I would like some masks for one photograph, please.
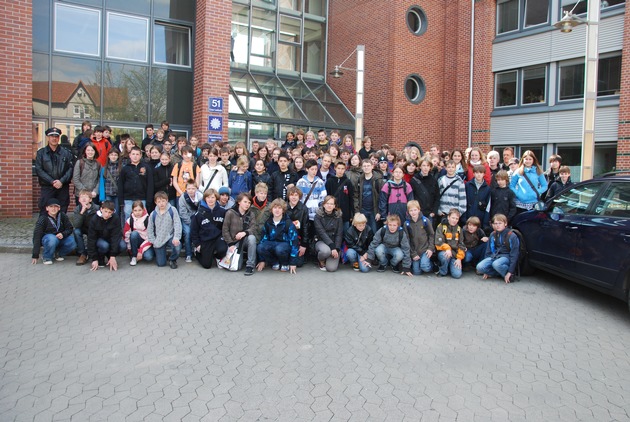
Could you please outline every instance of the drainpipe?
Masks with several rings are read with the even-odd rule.
[[[468,128],[468,147],[472,147],[472,132],[473,102],[473,85],[474,63],[474,50],[475,28],[475,0],[471,0],[471,22],[470,29],[471,27],[470,36],[471,41],[470,48],[470,66],[469,99],[469,105]]]

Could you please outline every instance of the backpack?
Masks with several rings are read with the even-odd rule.
[[[399,227],[397,231],[398,231],[399,237],[398,243],[401,244],[404,235],[404,231],[402,227]],[[380,228],[381,241],[384,238],[385,232],[387,229],[386,225]]]
[[[403,179],[401,185],[395,187],[398,188],[396,189],[402,188],[404,195],[405,199],[407,199],[407,191],[406,193],[407,184],[405,180]],[[386,204],[389,204],[389,199],[391,192],[391,187],[389,183],[385,181],[385,185],[387,185],[386,198]]]
[[[198,167],[195,161],[192,161],[192,165],[193,179],[196,180],[197,172],[197,167]],[[181,163],[177,163],[176,165],[178,166],[178,180],[181,176],[182,167]]]
[[[151,219],[154,226],[154,236],[157,236],[155,223],[157,214],[157,210],[155,210],[155,211],[151,213]],[[174,215],[173,208],[169,206],[168,211],[172,220],[173,222],[174,220]]]

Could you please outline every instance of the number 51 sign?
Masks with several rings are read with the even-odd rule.
[[[208,106],[208,111],[214,113],[219,113],[223,112],[223,102],[224,102],[223,98],[219,97],[209,97]]]

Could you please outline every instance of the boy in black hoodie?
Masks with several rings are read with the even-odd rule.
[[[339,208],[342,212],[343,230],[345,234],[348,231],[353,214],[354,208],[353,200],[354,192],[354,188],[349,179],[345,176],[346,166],[342,161],[338,161],[335,165],[335,176],[329,176],[326,181],[325,185],[326,191],[329,195],[335,196]]]
[[[115,204],[111,201],[104,201],[101,206],[100,210],[91,220],[89,224],[88,237],[88,245],[87,249],[89,258],[92,262],[91,267],[91,271],[96,271],[100,267],[109,266],[111,271],[117,271],[118,266],[116,258],[122,248],[126,250],[126,245],[122,238],[122,231],[120,219],[117,214],[114,214]]]
[[[39,257],[40,249],[43,245],[43,264],[48,265],[53,264],[53,258],[57,261],[64,261],[63,257],[71,252],[77,247],[73,235],[73,228],[71,223],[66,214],[60,211],[61,208],[59,200],[55,198],[50,198],[46,203],[45,209],[47,214],[40,215],[36,223],[33,236],[32,265],[36,264]]]

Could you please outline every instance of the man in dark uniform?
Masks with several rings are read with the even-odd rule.
[[[69,150],[60,146],[60,142],[61,130],[55,127],[46,130],[48,146],[38,149],[35,162],[35,168],[41,188],[41,195],[39,201],[40,215],[46,214],[46,205],[51,198],[56,198],[59,202],[63,213],[67,213],[70,200],[69,193],[69,186],[72,179],[73,171],[73,155]]]

